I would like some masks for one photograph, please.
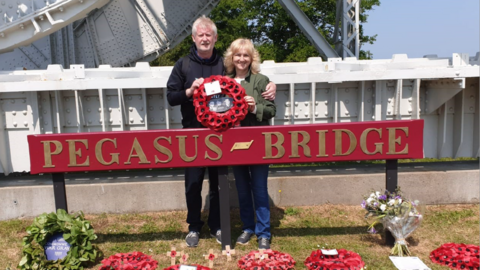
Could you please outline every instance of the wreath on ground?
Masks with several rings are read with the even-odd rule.
[[[245,93],[245,89],[237,83],[234,79],[224,76],[215,75],[205,79],[202,85],[194,91],[193,98],[193,102],[198,121],[203,125],[215,131],[224,131],[234,126],[244,119],[248,111],[248,107],[244,99]],[[209,102],[212,98],[212,96],[207,96],[205,89],[205,84],[215,82],[215,80],[219,82],[222,92],[220,93],[233,99],[232,104],[233,106],[228,110],[224,112],[217,112],[211,111],[208,105]]]
[[[212,270],[209,268],[201,265],[195,264],[190,264],[187,266],[195,266],[197,270]],[[179,270],[182,265],[178,264],[180,265],[176,265],[170,266],[169,267],[162,269],[165,270]]]
[[[238,261],[237,265],[240,269],[249,270],[283,270],[294,269],[296,263],[292,256],[286,253],[282,253],[278,251],[270,250],[263,250],[259,251],[257,250],[251,252],[243,257]]]
[[[125,270],[148,270],[152,269],[152,270],[157,268],[158,262],[152,259],[151,256],[144,254],[141,252],[132,252],[130,253],[118,253],[109,257],[109,258],[102,260],[102,265],[100,270],[108,270],[112,269]]]
[[[480,246],[462,244],[450,243],[446,243],[441,246],[435,250],[431,252],[430,257],[431,261],[435,263],[447,266],[453,269],[469,269],[467,270],[479,269],[479,252]]]
[[[18,266],[19,269],[81,269],[90,263],[95,263],[97,259],[103,255],[96,245],[92,245],[92,241],[98,239],[89,221],[85,220],[83,212],[79,212],[73,215],[69,214],[63,209],[58,209],[56,213],[44,213],[35,218],[32,225],[26,228],[27,236],[23,237],[23,243],[22,258]],[[63,233],[64,240],[70,244],[70,248],[66,255],[63,259],[51,260],[47,260],[45,253],[44,247],[50,237],[58,233]]]
[[[354,252],[343,249],[337,249],[338,255],[326,255],[320,250],[313,251],[309,257],[305,260],[304,264],[309,270],[314,269],[332,270],[336,269],[341,270],[361,270],[365,265],[360,256],[360,255]]]

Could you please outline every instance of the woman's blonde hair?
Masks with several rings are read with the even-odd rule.
[[[256,74],[260,72],[260,56],[258,52],[255,48],[251,40],[244,38],[239,38],[232,42],[227,50],[224,55],[224,63],[226,70],[226,74],[233,74],[235,70],[233,61],[233,57],[238,51],[243,49],[247,51],[247,52],[251,58],[250,70],[252,74]]]

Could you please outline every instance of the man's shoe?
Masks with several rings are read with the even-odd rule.
[[[195,231],[190,231],[187,235],[185,239],[186,243],[188,247],[196,247],[198,246],[200,233]]]
[[[259,249],[270,249],[270,240],[266,238],[259,238],[258,241]]]
[[[211,237],[214,237],[219,244],[221,244],[221,230],[217,230],[215,234],[215,236],[212,232],[211,235],[210,233]]]
[[[254,235],[254,233],[246,232],[248,231],[243,231],[241,235],[237,238],[237,242],[236,243],[243,245],[249,244],[248,243],[253,235]]]

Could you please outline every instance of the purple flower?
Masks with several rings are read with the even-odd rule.
[[[377,232],[377,230],[373,227],[369,230],[367,231],[372,234],[378,233]]]
[[[401,196],[397,195],[396,197],[395,195],[395,199],[401,199]]]
[[[375,202],[373,205],[376,207],[379,205],[378,202]]]
[[[380,200],[386,200],[387,198],[387,196],[386,195],[382,195],[377,198]]]
[[[362,208],[366,209],[366,202],[364,199],[361,204]]]

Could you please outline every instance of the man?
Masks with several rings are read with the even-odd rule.
[[[217,39],[217,28],[213,21],[203,15],[194,22],[192,29],[192,39],[194,43],[190,49],[190,53],[176,62],[167,83],[167,98],[170,106],[181,105],[182,121],[183,128],[199,128],[203,127],[196,117],[192,99],[194,91],[203,83],[204,79],[214,75],[224,75],[224,68],[222,56],[218,54],[214,46]],[[185,191],[187,207],[187,222],[189,225],[189,232],[186,238],[186,244],[190,247],[197,247],[201,229],[205,223],[201,220],[202,199],[201,192],[206,167],[190,167],[185,169]],[[209,188],[210,210],[208,220],[208,224],[211,236],[216,238],[217,242],[221,243],[220,217],[219,202],[218,179],[217,167],[209,167],[208,171],[209,177]],[[276,90],[276,85],[270,82],[264,95],[268,99],[274,99]]]

